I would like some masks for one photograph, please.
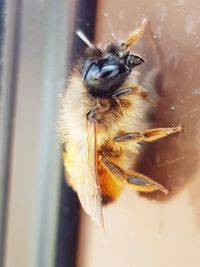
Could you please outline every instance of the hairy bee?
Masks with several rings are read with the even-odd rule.
[[[62,105],[60,119],[59,135],[64,147],[64,164],[66,171],[66,177],[68,182],[77,193],[83,208],[97,223],[103,227],[102,204],[115,200],[120,194],[125,184],[134,187],[136,190],[148,192],[160,190],[167,194],[168,190],[158,183],[148,177],[133,170],[133,165],[137,157],[141,142],[151,142],[182,130],[181,126],[169,128],[161,128],[138,131],[138,126],[146,114],[143,109],[144,102],[154,103],[149,98],[145,90],[135,83],[131,74],[134,68],[143,62],[142,58],[131,53],[129,49],[142,35],[146,24],[146,19],[141,25],[124,43],[118,44],[109,44],[104,49],[93,46],[87,48],[84,56],[79,61],[71,75],[66,92],[62,100]]]

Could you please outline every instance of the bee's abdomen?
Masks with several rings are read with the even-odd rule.
[[[98,166],[98,175],[99,183],[101,190],[102,204],[107,204],[113,201],[118,198],[122,190],[122,185],[117,179],[117,178],[112,175],[104,166],[99,159]]]

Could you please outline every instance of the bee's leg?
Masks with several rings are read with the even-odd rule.
[[[156,107],[157,106],[156,102],[149,98],[148,95],[148,94],[145,90],[145,89],[138,85],[136,85],[132,87],[134,94],[136,94],[144,100]]]
[[[169,192],[167,189],[160,184],[154,181],[148,177],[144,175],[137,172],[131,171],[124,171],[118,166],[116,164],[105,158],[102,158],[101,160],[104,165],[112,174],[114,176],[122,182],[126,183],[131,186],[135,188],[136,190],[144,192],[150,192],[159,190],[165,193],[166,194],[170,193]]]
[[[114,138],[114,141],[119,142],[125,142],[129,141],[138,142],[152,142],[165,137],[169,135],[173,134],[177,132],[181,132],[183,129],[184,128],[180,125],[176,127],[166,128],[160,128],[150,129],[142,131],[137,131],[123,134],[118,136]]]
[[[144,31],[147,24],[147,19],[144,19],[142,22],[142,23],[139,28],[137,28],[125,42],[125,44],[126,48],[130,47],[132,45],[140,39]]]
[[[122,88],[117,90],[113,93],[112,93],[111,97],[115,98],[119,98],[119,97],[128,95],[133,94],[133,88],[131,87],[127,87],[129,88]]]
[[[112,95],[113,98],[119,98],[119,97],[128,95],[132,94],[136,94],[146,101],[154,106],[156,106],[156,104],[153,100],[149,99],[147,92],[140,86],[136,85],[132,86],[131,86],[127,88],[122,88],[115,91]]]

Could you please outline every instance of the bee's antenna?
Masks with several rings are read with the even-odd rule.
[[[122,43],[122,41],[118,38],[114,32],[112,24],[110,18],[107,17],[108,27],[109,25],[110,31],[112,36],[115,40],[116,41],[119,43]]]
[[[76,33],[84,43],[88,45],[88,46],[92,48],[93,46],[94,48],[94,46],[86,36],[81,30],[77,30]]]

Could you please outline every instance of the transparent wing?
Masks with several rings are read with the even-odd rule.
[[[83,145],[82,155],[83,161],[81,166],[77,166],[78,169],[80,167],[80,172],[82,172],[79,176],[81,180],[77,185],[77,191],[81,204],[84,209],[99,226],[103,228],[104,226],[102,211],[101,195],[100,188],[98,181],[97,170],[97,157],[96,152],[97,154],[96,145],[96,127],[94,123],[90,123],[88,128],[88,132],[85,141]]]

